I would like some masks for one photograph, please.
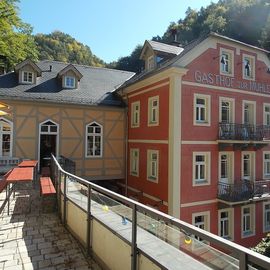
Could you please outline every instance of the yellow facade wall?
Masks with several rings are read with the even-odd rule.
[[[116,179],[124,178],[125,172],[124,164],[125,156],[125,111],[121,108],[114,108],[98,106],[86,106],[58,104],[43,102],[15,101],[9,100],[5,101],[12,107],[12,115],[6,118],[13,123],[13,151],[12,156],[16,157],[32,159],[39,159],[39,124],[50,119],[59,125],[58,144],[58,155],[62,155],[75,161],[76,163],[76,174],[81,177],[91,180]],[[103,126],[103,156],[100,158],[91,158],[85,157],[86,132],[86,125],[95,121]]]

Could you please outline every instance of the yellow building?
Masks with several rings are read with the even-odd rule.
[[[54,61],[42,61],[36,64],[30,60],[26,60],[16,66],[14,72],[0,76],[0,99],[11,106],[11,114],[0,118],[0,156],[4,159],[10,157],[37,159],[41,167],[46,165],[50,152],[58,156],[62,155],[76,162],[76,174],[85,178],[98,179],[117,179],[125,177],[125,110],[121,100],[113,91],[135,74],[122,71],[78,65],[70,65]]]

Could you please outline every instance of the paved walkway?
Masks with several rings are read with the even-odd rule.
[[[79,244],[68,232],[61,224],[56,213],[43,214],[41,210],[41,200],[39,196],[39,190],[17,190],[15,199],[11,198],[10,216],[7,215],[7,204],[5,204],[5,190],[0,195],[0,270],[21,270],[36,269],[51,270],[78,269],[82,270],[87,269],[100,270],[101,268],[93,261],[85,256]]]

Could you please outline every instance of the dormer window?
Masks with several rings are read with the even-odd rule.
[[[68,88],[75,88],[75,77],[67,76],[65,76],[65,87]]]
[[[34,74],[33,72],[23,71],[22,74],[22,82],[25,83],[33,83],[34,81]]]

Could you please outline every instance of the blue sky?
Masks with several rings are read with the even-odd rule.
[[[77,40],[90,47],[93,53],[106,62],[110,62],[116,60],[120,57],[129,55],[138,44],[143,44],[145,39],[150,39],[154,36],[158,35],[162,36],[170,23],[185,17],[185,12],[189,6],[194,9],[200,9],[201,5],[205,7],[212,2],[217,2],[217,0],[140,0],[135,1],[127,0],[48,0],[44,1],[38,0],[22,0],[19,4],[20,16],[24,22],[31,24],[34,29],[34,34],[39,33],[49,34],[56,29],[69,34]]]

